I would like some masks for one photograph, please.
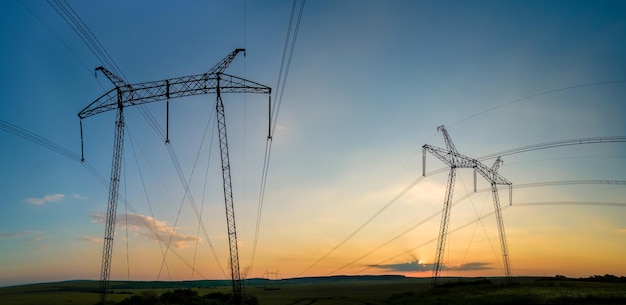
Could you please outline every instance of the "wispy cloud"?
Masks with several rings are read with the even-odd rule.
[[[82,241],[91,243],[102,244],[103,242],[103,238],[87,236],[82,236],[75,239],[78,241]]]
[[[13,238],[20,237],[28,233],[26,232],[28,231],[22,231],[18,232],[0,232],[0,238]]]
[[[45,232],[38,231],[22,230],[24,231],[8,232],[0,232],[0,238],[13,238],[28,237],[28,236],[32,237],[33,235],[38,237],[35,237],[30,240],[36,241],[40,241],[44,239],[43,237],[37,236],[38,235],[45,234]]]
[[[42,245],[35,248],[38,251],[46,251],[51,249],[51,246],[47,245]]]
[[[79,194],[73,194],[72,197],[76,200],[83,200],[87,199],[87,198]]]
[[[35,205],[42,205],[49,202],[58,202],[64,199],[65,195],[63,194],[51,194],[45,196],[41,198],[30,197],[25,199],[25,202]]]
[[[127,227],[138,234],[154,240],[159,240],[165,243],[169,241],[171,235],[171,245],[177,248],[184,248],[188,242],[196,242],[198,238],[178,232],[174,228],[167,225],[167,222],[158,220],[150,216],[138,214],[129,213],[127,214],[121,214],[117,216],[117,226],[122,227]],[[103,213],[92,213],[91,216],[92,221],[98,223],[105,223],[106,218]]]

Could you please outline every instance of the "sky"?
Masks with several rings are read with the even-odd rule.
[[[241,270],[248,279],[277,271],[281,278],[346,274],[399,274],[424,277],[431,276],[447,180],[447,170],[415,182],[422,174],[422,144],[446,147],[438,126],[445,125],[459,153],[474,158],[524,146],[571,139],[625,136],[626,126],[626,2],[617,1],[306,1],[274,130],[266,187],[261,206],[260,194],[268,126],[267,96],[250,94],[224,94]],[[228,278],[228,244],[213,94],[170,100],[169,146],[177,158],[171,158],[165,144],[135,106],[125,108],[126,129],[120,190],[117,221],[111,280],[183,280]],[[507,155],[499,173],[514,184],[511,203],[506,189],[499,191],[512,275],[584,277],[599,274],[626,275],[625,142],[565,146]],[[246,48],[246,56],[238,55],[225,72],[272,87],[276,91],[293,3],[286,1],[123,1],[97,2],[67,1],[105,48],[130,84],[203,73],[236,48]],[[0,130],[0,286],[77,279],[99,279],[108,191],[83,164],[4,129]],[[78,112],[114,86],[102,74],[94,75],[94,69],[103,64],[47,1],[11,0],[0,3],[0,120],[24,128],[80,156],[81,148]],[[474,193],[472,169],[459,169],[454,190],[448,237],[443,258],[442,276],[504,276],[492,198],[486,181],[478,179],[478,192]],[[108,181],[111,168],[115,112],[110,111],[83,120],[85,160]],[[165,102],[146,105],[160,126],[165,129]],[[426,159],[427,171],[445,169],[445,165],[430,154]],[[189,186],[188,196],[174,166],[176,159]],[[260,205],[262,209],[258,231],[256,224]],[[573,185],[562,181],[586,181]]]

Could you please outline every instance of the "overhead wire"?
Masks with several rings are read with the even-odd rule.
[[[134,137],[127,125],[127,129],[129,134],[129,140],[137,168],[142,187],[147,204],[149,209],[151,220],[152,228],[155,235],[157,239],[161,255],[164,259],[166,257],[165,252],[163,249],[162,240],[157,228],[156,224],[156,220],[147,188],[145,182],[141,168],[139,164],[139,160],[137,156],[135,147],[134,142]],[[165,262],[165,266],[167,273],[171,281],[171,274],[167,262]]]
[[[108,182],[99,171],[87,161],[82,161],[79,155],[43,137],[23,128],[0,119],[0,129],[51,150],[56,153],[73,161],[83,164],[88,170],[100,183],[104,188],[108,190],[109,186]],[[139,215],[139,213],[127,200],[125,195],[120,196],[120,201],[123,202],[127,209],[133,213]],[[162,241],[154,224],[154,214],[151,205],[149,204],[149,206],[154,228],[153,232],[157,238],[157,240]],[[181,260],[182,260],[185,265],[192,267],[178,252],[172,249],[172,253]],[[196,270],[195,273],[206,279],[208,278]],[[132,140],[133,136],[132,133],[130,133],[130,137]],[[131,146],[133,146],[133,142],[131,141]]]
[[[481,221],[477,223],[473,230],[471,235],[467,243],[467,247],[462,258],[460,266],[461,266],[459,271],[462,271],[462,267],[464,264],[475,236],[478,226],[479,223],[482,225],[482,221]],[[483,202],[483,206],[479,214],[477,211],[476,216],[481,217],[479,216],[483,214],[485,207],[486,203],[489,198],[489,196],[485,196],[485,200]],[[497,255],[496,254],[496,259],[498,259],[499,264],[499,260]],[[467,194],[465,195],[469,195],[471,194]],[[490,244],[491,246],[491,242],[489,242]],[[484,225],[483,228],[484,230]]]
[[[61,43],[79,62],[91,75],[92,71],[87,65],[69,45],[45,22],[27,6],[20,0],[16,1],[21,4],[24,8],[40,22],[54,37],[61,42]]]
[[[478,218],[478,223],[481,227],[484,234],[487,239],[489,245],[499,265],[504,268],[499,259],[495,249],[482,220],[480,216],[480,213],[477,211],[471,198],[473,197],[469,194],[471,194],[467,189],[465,183],[463,182],[462,175],[459,175],[459,179],[461,180],[467,199],[469,199],[474,212]],[[468,247],[469,249],[469,244]]]
[[[70,27],[85,44],[101,63],[109,67],[118,74],[124,78],[124,75],[110,55],[93,33],[65,0],[47,0],[47,2],[57,13]]]
[[[578,138],[554,141],[524,146],[489,154],[481,156],[476,160],[485,160],[504,156],[537,150],[541,149],[552,148],[575,145],[586,144],[611,143],[615,143],[626,142],[626,136],[604,136],[602,137],[596,137]]]
[[[346,237],[322,256],[313,263],[306,268],[297,275],[298,276],[302,275],[315,266],[332,253],[334,252],[348,241],[363,229],[385,210],[390,207],[402,197],[418,183],[425,178],[425,176],[421,176],[416,179],[382,207],[372,216],[363,223],[355,230],[353,231]],[[432,173],[428,173],[427,176]]]
[[[598,206],[617,207],[626,208],[626,202],[599,202],[577,201],[556,201],[552,202],[535,202],[515,203],[512,205],[503,206],[502,211],[512,207],[533,206],[564,206],[568,205],[579,206]],[[384,268],[384,263],[395,259],[405,254],[411,253],[420,248],[438,240],[434,238],[396,255],[388,258],[375,264],[366,265],[366,267],[355,272],[358,274],[363,272],[372,268]],[[479,217],[452,230],[448,233],[454,233],[470,225],[479,221]],[[480,220],[495,214],[495,210],[491,212],[481,215]]]
[[[125,206],[125,213],[124,215],[125,219],[126,251],[127,280],[130,281],[130,253],[129,249],[128,218],[128,208],[126,204]],[[124,197],[127,198],[127,182],[126,161],[126,157],[127,156],[123,155],[123,160],[122,160],[124,175],[123,173],[124,179]]]
[[[214,248],[207,230],[203,223],[201,215],[197,207],[197,205],[189,189],[189,186],[197,165],[201,149],[205,140],[206,134],[206,129],[202,141],[195,159],[190,176],[189,180],[186,179],[179,161],[173,148],[169,142],[165,144],[167,150],[184,190],[184,194],[178,214],[180,214],[183,204],[187,198],[202,229],[205,238],[209,246],[219,268],[223,275],[227,277],[225,272]],[[213,108],[209,117],[213,117],[213,112],[216,108]],[[166,255],[169,248],[169,244],[166,250]],[[177,216],[176,223],[179,217]]]
[[[612,136],[608,137],[601,137],[574,139],[559,141],[555,141],[520,147],[494,154],[490,154],[482,157],[477,158],[477,160],[483,160],[491,158],[495,156],[516,154],[531,151],[564,146],[569,145],[592,144],[622,142],[626,142],[626,136]],[[393,199],[389,201],[364,223],[342,240],[334,247],[323,255],[312,264],[298,274],[298,276],[302,275],[320,262],[344,244],[353,237],[374,219],[378,216],[385,210],[391,206],[425,177],[445,172],[450,168],[446,167],[431,171],[416,179],[396,195]]]
[[[608,185],[626,185],[626,181],[622,180],[565,180],[561,181],[551,181],[534,183],[516,184],[512,185],[513,189],[552,186],[577,185],[582,185],[586,184],[591,185],[605,184]],[[401,233],[389,239],[385,243],[373,248],[364,254],[349,263],[344,265],[340,268],[335,270],[332,274],[336,274],[336,272],[350,266],[392,242],[409,233],[430,220],[441,214],[442,209],[439,210],[428,216],[419,222],[406,229]],[[477,193],[490,192],[492,188],[484,188],[482,189],[477,189],[477,191],[473,193],[469,193],[455,200],[451,205],[454,206]],[[471,223],[479,222],[483,218],[496,212],[491,212],[491,213],[480,216]],[[533,204],[526,203],[521,206],[529,206]],[[520,203],[515,203],[514,206],[520,206]],[[501,209],[511,206],[509,204]],[[547,202],[545,205],[549,205]],[[433,239],[431,242],[437,239]],[[391,259],[398,257],[396,256]],[[618,204],[617,206],[622,206]]]
[[[211,153],[213,145],[214,134],[215,134],[216,121],[215,120],[213,125],[212,123],[213,130],[212,128],[211,137],[208,143],[210,143],[207,155],[209,156],[207,160],[204,183],[203,187],[201,203],[200,211],[200,215],[204,214],[203,213],[205,202],[205,196],[206,194],[209,170],[211,162]],[[195,271],[196,258],[199,238],[200,231],[201,227],[201,223],[199,221],[197,228],[196,237],[196,241],[194,249],[193,262],[192,266],[194,271]],[[211,121],[210,119],[205,130],[205,134]],[[192,272],[190,280],[193,279],[193,270]],[[209,116],[212,117],[214,116]]]
[[[116,63],[97,38],[80,17],[65,0],[47,0],[48,3],[79,37],[91,51],[98,60],[104,65],[108,67],[123,79],[127,79],[124,74]],[[162,128],[150,111],[145,105],[138,105],[140,113],[162,141],[166,141],[166,137]],[[174,163],[180,175],[182,174],[179,163],[171,146],[167,146],[170,157],[176,159]],[[203,230],[220,268],[223,274],[225,274],[218,260],[205,228]],[[195,213],[198,213],[197,209],[192,201]],[[175,255],[181,258],[179,254],[175,253]],[[161,271],[158,272],[160,277]],[[161,269],[164,267],[162,263]],[[164,254],[167,255],[167,250]]]
[[[102,44],[72,7],[64,0],[47,0],[48,3],[78,36],[102,65],[107,67],[113,72],[119,76],[128,83],[126,76]],[[137,107],[140,113],[152,128],[162,141],[165,141],[165,132],[146,105],[141,104]]]
[[[558,92],[580,88],[596,86],[608,85],[615,84],[621,84],[626,83],[626,80],[615,80],[613,81],[607,81],[595,82],[563,87],[555,89],[547,90],[523,97],[512,100],[492,107],[482,111],[478,112],[452,124],[447,125],[448,127],[452,127],[468,120],[492,111],[511,104],[534,98],[539,96],[546,95]]]
[[[116,63],[97,38],[80,17],[65,0],[53,0],[54,2],[48,0],[47,2],[81,39],[94,55],[103,65],[108,67],[123,79],[127,78]],[[160,139],[165,141],[165,134],[162,128],[158,123],[148,108],[143,105],[138,105],[140,113],[152,128]],[[93,167],[81,159],[89,171],[94,171]],[[160,237],[158,237],[158,232],[155,232],[160,246]],[[101,180],[106,186],[106,179],[102,178]],[[174,251],[175,255],[182,259],[180,255]],[[191,266],[186,261],[185,262],[186,265]]]
[[[284,94],[287,78],[295,48],[305,4],[305,0],[301,1],[299,11],[293,32],[291,31],[294,21],[294,15],[297,4],[297,0],[292,1],[292,7],[286,35],[285,40],[277,84],[274,94],[275,107],[271,110],[269,115],[270,123],[267,140],[266,141],[262,174],[261,186],[259,192],[259,199],[257,209],[257,216],[255,225],[254,238],[252,249],[251,262],[248,271],[251,275],[253,270],[257,249],[261,221],[268,175],[273,139],[274,134],[278,120],[278,116]],[[271,96],[270,98],[270,106],[271,104]],[[290,47],[288,52],[288,45]]]

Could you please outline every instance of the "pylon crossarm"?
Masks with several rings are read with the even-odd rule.
[[[478,173],[482,175],[485,179],[491,183],[493,183],[499,185],[511,185],[512,183],[497,172],[497,167],[495,170],[491,167],[488,167],[478,161],[476,161],[476,168]]]
[[[85,118],[101,113],[117,109],[118,105],[118,92],[122,98],[122,103],[125,107],[154,102],[161,101],[168,99],[205,94],[213,94],[217,92],[217,84],[219,79],[221,93],[252,93],[271,94],[271,88],[267,86],[239,77],[227,74],[207,74],[207,73],[156,81],[139,83],[121,87],[117,87],[109,91],[103,95],[79,112],[78,117]]]
[[[209,73],[222,73],[234,59],[239,52],[245,52],[245,51],[245,49],[239,48],[237,49],[236,49],[219,62],[212,67],[209,71]]]
[[[445,149],[429,145],[424,145],[423,148],[439,159],[447,165],[452,166],[459,168],[474,168],[478,161],[458,153],[459,152],[451,152]]]

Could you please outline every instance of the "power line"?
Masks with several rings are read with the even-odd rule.
[[[516,203],[512,205],[503,207],[502,210],[513,207],[528,206],[569,206],[567,205],[576,206],[596,206],[619,207],[626,208],[626,202],[598,202],[576,201],[555,201],[553,202],[538,202]],[[433,238],[417,246],[402,252],[394,256],[388,258],[375,264],[371,264],[360,270],[354,273],[361,273],[372,268],[384,266],[383,264],[399,257],[410,253],[437,240],[437,238]],[[450,233],[454,233],[466,227],[494,214],[496,213],[493,211],[483,215],[450,231]]]
[[[253,268],[256,255],[259,234],[266,187],[272,147],[272,141],[278,119],[278,115],[282,102],[285,87],[298,34],[305,4],[305,0],[301,1],[299,12],[293,33],[293,36],[291,30],[293,23],[293,19],[296,7],[297,0],[294,0],[292,6],[288,27],[285,40],[279,73],[276,89],[274,94],[274,98],[276,105],[270,112],[269,117],[270,123],[266,142],[262,175],[261,185],[259,193],[259,200],[257,210],[257,217],[255,225],[255,232],[249,272],[252,273]],[[286,54],[290,41],[291,43],[289,51],[289,55]],[[285,60],[287,58],[286,67]]]
[[[568,145],[591,144],[622,142],[626,142],[626,136],[619,136],[615,137],[601,137],[589,138],[573,139],[560,141],[556,141],[521,147],[494,154],[487,155],[479,158],[476,160],[483,160],[491,158],[495,155],[510,155],[535,150],[558,147]],[[427,173],[423,176],[416,179],[399,193],[394,198],[388,202],[363,224],[341,241],[334,247],[301,272],[296,275],[299,276],[305,273],[339,248],[358,233],[374,219],[378,216],[385,210],[391,206],[399,199],[403,196],[425,177],[445,172],[449,168],[442,168]]]
[[[87,71],[91,74],[91,70],[87,65],[69,45],[55,32],[38,16],[27,6],[20,0],[17,0],[23,7],[41,23],[56,39],[60,41],[63,46],[76,58]]]
[[[579,138],[563,140],[554,141],[524,146],[512,149],[502,151],[482,156],[477,159],[479,160],[483,160],[520,153],[533,151],[541,149],[552,148],[566,146],[585,144],[612,143],[626,142],[626,136],[605,136],[603,137],[597,137]]]
[[[589,83],[570,86],[544,91],[534,94],[512,100],[492,107],[480,112],[476,113],[465,118],[447,126],[452,127],[468,120],[476,117],[486,113],[511,104],[530,99],[540,96],[558,92],[580,88],[605,85],[618,84],[626,83],[626,80],[617,80],[615,81],[605,81]]]
[[[521,184],[513,184],[513,189],[527,188],[553,186],[576,185],[626,185],[626,181],[622,180],[563,180],[561,181],[552,181]],[[428,216],[422,220],[396,235],[380,245],[373,248],[359,257],[335,270],[330,274],[336,274],[336,272],[350,266],[384,247],[394,241],[409,233],[425,223],[433,219],[437,216],[441,214],[442,209],[439,210]],[[477,193],[490,192],[492,188],[486,188],[482,189],[478,189],[475,193],[469,193],[455,200],[452,206],[454,206]],[[479,221],[487,215],[491,215],[492,213],[478,217],[473,223]],[[557,205],[555,204],[542,203],[540,204],[534,204],[535,205]],[[523,203],[522,206],[529,206],[533,204]],[[520,206],[520,203],[515,203],[514,206]],[[560,205],[565,205],[561,201]]]

